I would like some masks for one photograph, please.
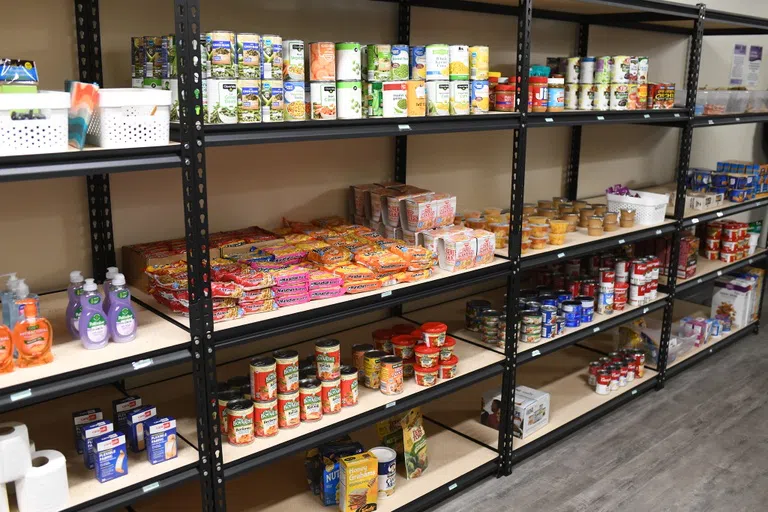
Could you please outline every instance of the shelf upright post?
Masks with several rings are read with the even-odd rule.
[[[690,160],[694,128],[694,114],[699,77],[706,8],[704,4],[698,4],[699,14],[695,21],[690,44],[687,69],[686,88],[688,92],[686,100],[686,107],[688,119],[681,132],[676,179],[677,184],[675,202],[675,215],[676,229],[672,236],[672,241],[667,278],[667,286],[669,294],[664,312],[659,352],[657,389],[662,389],[665,383],[668,351],[672,327],[678,264],[680,254],[679,250],[685,213],[686,181]]]
[[[566,174],[565,193],[569,200],[577,200],[582,132],[582,125],[577,125],[572,127],[571,132],[571,139],[568,164]],[[577,45],[577,56],[586,58],[588,50],[589,28],[589,23],[580,22],[578,26]]]
[[[520,311],[518,306],[521,284],[521,246],[527,140],[528,90],[528,82],[530,67],[532,9],[532,0],[519,0],[517,36],[516,95],[515,100],[517,110],[520,114],[520,128],[514,131],[513,146],[513,161],[511,185],[509,255],[511,262],[511,273],[507,279],[507,296],[506,303],[507,325],[505,341],[505,366],[502,384],[502,405],[498,444],[501,458],[500,475],[511,475],[513,463],[513,418],[516,377],[516,364],[519,335],[519,317]]]
[[[86,179],[91,239],[93,277],[100,283],[104,280],[107,267],[115,265],[115,256],[111,210],[111,198],[108,174],[87,175]],[[75,0],[75,21],[78,55],[79,80],[83,82],[95,83],[103,87],[99,10],[98,0]]]
[[[174,9],[180,105],[179,110],[183,194],[187,258],[190,324],[193,358],[193,376],[196,399],[200,477],[203,510],[220,512],[226,510],[222,452],[217,403],[215,351],[213,341],[213,314],[211,293],[207,191],[206,184],[204,125],[202,98],[202,76],[200,58],[200,0],[174,0]]]

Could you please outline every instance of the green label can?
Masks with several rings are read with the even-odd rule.
[[[238,77],[246,79],[259,79],[261,71],[260,69],[261,63],[261,38],[258,34],[248,33],[238,33],[236,37],[237,49]]]
[[[410,74],[409,59],[409,49],[408,45],[395,45],[391,47],[391,56],[392,80],[400,81],[401,80],[407,80]]]
[[[237,94],[238,98],[237,117],[239,123],[261,123],[261,80],[239,79],[237,82]]]
[[[273,122],[282,122],[284,119],[284,93],[283,82],[280,80],[262,80],[262,122],[266,123]]]
[[[234,79],[208,79],[208,86],[207,94],[208,104],[208,115],[206,121],[209,124],[237,124],[237,112],[238,98],[237,81]]]
[[[263,35],[261,42],[261,76],[262,80],[282,80],[283,76],[282,39],[280,36],[272,35]]]
[[[428,81],[426,84],[427,108],[427,116],[445,116],[450,115],[450,106],[451,86],[449,81]]]
[[[346,82],[337,82],[337,119],[358,119],[362,118],[362,84],[358,81],[350,81]]]
[[[367,92],[366,97],[368,117],[372,118],[375,117],[383,117],[383,82],[367,82]]]
[[[342,43],[336,43],[335,47],[336,53],[336,77],[337,81],[359,81],[361,78],[361,47],[359,43],[353,42],[344,42]]]
[[[234,32],[226,31],[213,31],[206,34],[206,49],[208,53],[208,57],[210,73],[210,78],[236,78],[237,74],[237,60],[235,36]]]
[[[381,81],[389,81],[392,77],[392,49],[391,45],[385,44],[372,44],[367,46],[367,58],[368,82]]]

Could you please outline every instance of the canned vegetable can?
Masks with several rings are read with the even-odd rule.
[[[284,81],[291,82],[305,82],[305,45],[303,41],[299,40],[288,40],[283,43],[282,51],[283,69],[282,76]]]
[[[445,80],[449,79],[449,48],[447,44],[431,44],[426,46],[426,80]]]
[[[347,82],[336,82],[337,98],[337,115],[338,119],[358,119],[362,118],[362,84],[358,81],[351,81]]]
[[[238,117],[237,113],[238,99],[238,93],[237,80],[233,79],[208,79],[207,84],[208,114],[206,124],[236,124]]]
[[[244,79],[261,79],[261,39],[260,35],[251,33],[238,33],[236,36],[238,69],[238,77]]]
[[[367,82],[367,89],[366,100],[368,117],[372,118],[383,117],[383,82]]]
[[[237,117],[238,123],[261,123],[261,80],[237,79]]]
[[[489,46],[471,46],[469,49],[470,64],[469,62],[470,74],[469,78],[472,80],[487,80],[489,77]]]
[[[391,57],[392,79],[398,81],[408,79],[410,74],[409,61],[409,49],[408,45],[393,45],[391,48]]]
[[[306,104],[305,106],[306,93],[305,82],[284,82],[284,117],[285,121],[306,121]]]
[[[611,56],[602,56],[596,58],[595,62],[594,83],[597,84],[610,84],[611,78]]]
[[[210,74],[211,78],[237,78],[237,68],[235,42],[235,36],[234,32],[226,31],[211,31],[206,36],[206,47],[208,55]],[[148,62],[150,58],[150,47],[146,46]]]
[[[410,78],[415,80],[417,79],[426,80],[426,46],[410,46],[410,66],[411,70],[410,74]]]
[[[359,43],[355,42],[345,42],[341,43],[336,43],[335,47],[336,55],[336,81],[360,81],[362,68],[361,61],[361,47]]]
[[[394,81],[392,82],[387,82],[383,84],[383,117],[388,118],[403,117],[407,117],[407,83],[403,81]]]
[[[261,60],[262,72],[261,76],[262,80],[282,80],[283,76],[282,51],[282,37],[275,35],[263,35],[261,43]]]
[[[426,114],[426,82],[420,79],[418,80],[409,80],[407,84],[407,91],[408,113],[408,117],[424,117]]]
[[[262,80],[262,122],[266,123],[273,122],[282,122],[284,119],[284,105],[283,101],[284,93],[283,82],[280,80]]]
[[[310,85],[311,95],[310,93],[311,103],[311,118],[314,120],[329,120],[336,119],[336,103],[337,99],[336,88],[336,84],[332,82],[312,82]]]
[[[388,356],[384,351],[373,350],[365,353],[364,358],[364,385],[371,389],[380,389],[381,358]]]
[[[427,103],[427,116],[446,116],[450,114],[451,84],[447,81],[426,81]]]
[[[470,60],[468,47],[464,45],[451,45],[449,48],[449,80],[469,80],[470,68]]]
[[[310,68],[310,81],[315,82],[332,81],[336,81],[335,43],[329,42],[313,42],[309,44],[310,56],[309,60]]]
[[[610,79],[612,84],[625,84],[629,83],[631,58],[631,56],[621,55],[612,57]]]
[[[622,111],[628,109],[629,97],[629,85],[625,83],[612,83],[610,86],[610,110],[617,110]]]
[[[367,74],[369,82],[377,82],[390,81],[392,78],[392,49],[391,45],[385,44],[371,44],[367,46]]]
[[[489,85],[487,80],[475,80],[471,82],[471,109],[470,113],[476,115],[481,114],[485,114],[489,112]]]
[[[467,81],[452,81],[450,84],[450,115],[469,115],[470,111],[470,104],[471,96],[470,83]]]

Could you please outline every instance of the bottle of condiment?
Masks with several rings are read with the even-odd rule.
[[[496,110],[495,106],[496,104],[495,95],[495,91],[502,73],[498,72],[491,71],[488,73],[489,91],[489,106],[491,111]]]
[[[534,76],[529,78],[529,88],[531,92],[532,99],[531,112],[546,112],[548,105],[548,77],[536,77]]]
[[[515,104],[516,86],[507,84],[505,85],[500,84],[496,86],[495,93],[495,109],[493,110],[504,112],[515,112]]]
[[[548,103],[547,110],[550,112],[560,112],[564,111],[565,103],[565,78],[561,75],[556,75],[548,79]]]

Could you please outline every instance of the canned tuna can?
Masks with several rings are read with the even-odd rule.
[[[552,305],[543,305],[541,308],[542,324],[551,324],[555,322],[557,314],[557,307]]]
[[[481,341],[488,344],[493,345],[497,345],[501,341],[499,329],[484,329],[481,335]]]
[[[369,118],[383,117],[383,82],[368,82],[366,87],[367,89],[366,99],[367,107],[367,113]]]
[[[392,82],[385,82],[382,87],[383,97],[382,107],[383,113],[383,117],[388,118],[407,117],[407,83],[404,81],[394,81]]]
[[[524,304],[524,308],[536,312],[540,312],[541,307],[541,303],[537,301],[525,301]]]
[[[620,110],[618,111],[628,110],[629,100],[629,88],[628,84],[612,83],[610,86],[610,110]]]
[[[594,86],[591,84],[583,84],[579,86],[578,110],[582,110],[589,111],[593,109],[594,95]]]
[[[597,312],[601,314],[607,315],[611,315],[613,312],[614,292],[605,292],[601,291],[598,295],[597,306]]]
[[[648,82],[649,60],[648,56],[637,56],[637,80],[638,84],[647,84]]]
[[[426,114],[426,82],[423,80],[409,80],[407,83],[407,105],[408,117],[424,117]]]
[[[206,124],[236,124],[238,119],[237,113],[238,99],[238,93],[237,80],[233,79],[207,79],[207,86],[208,114]]]
[[[480,114],[485,114],[489,112],[489,84],[487,80],[477,80],[471,82],[471,109],[470,113],[475,115]]]
[[[611,65],[610,82],[613,84],[625,84],[629,83],[630,71],[630,65],[631,57],[624,55],[612,57]]]
[[[538,297],[538,301],[541,305],[542,306],[557,306],[558,303],[557,298],[555,295],[551,295],[547,294],[545,295],[541,295]]]
[[[336,69],[336,81],[361,81],[361,47],[359,43],[355,42],[335,43],[335,49],[336,55],[335,59]]]
[[[610,84],[611,80],[611,56],[602,56],[596,58],[595,63],[595,68],[594,83],[606,85]]]
[[[500,311],[492,309],[484,309],[480,314],[479,319],[481,330],[488,329],[498,329],[501,315]]]
[[[598,361],[594,361],[589,363],[588,370],[588,382],[590,386],[596,386],[597,382],[597,377],[599,372],[602,368],[602,364]]]
[[[581,296],[574,299],[581,302],[581,323],[588,323],[593,321],[594,315],[595,299],[591,296]]]
[[[311,118],[314,120],[323,120],[336,119],[336,95],[336,84],[332,82],[312,82],[310,86],[311,112]]]
[[[595,110],[610,110],[610,85],[601,83],[595,85],[594,97],[593,104]]]
[[[392,79],[396,81],[404,80],[408,80],[410,75],[409,58],[409,49],[408,45],[393,45],[391,49],[391,57]]]
[[[579,84],[581,57],[567,57],[567,63],[565,76],[566,80],[566,84]]]
[[[427,101],[427,116],[446,116],[450,114],[451,84],[447,81],[426,81]]]
[[[466,45],[451,45],[449,48],[449,80],[470,80],[470,59],[469,50]]]
[[[565,84],[565,110],[578,110],[578,96],[579,84]]]
[[[594,57],[583,57],[580,62],[579,81],[582,84],[594,84],[595,66],[596,62]]]
[[[282,37],[275,35],[263,35],[261,39],[261,76],[262,80],[282,80],[283,76],[282,47]]]
[[[206,48],[208,53],[208,57],[210,73],[211,78],[237,78],[237,58],[234,32],[228,31],[213,31],[206,34]]]
[[[381,358],[380,387],[380,391],[386,395],[393,395],[403,393],[403,359],[397,356],[387,356]]]
[[[470,83],[467,81],[450,81],[450,108],[449,110],[451,115],[470,115],[470,106],[471,94]]]
[[[282,51],[283,80],[287,82],[303,82],[306,80],[305,73],[305,45],[303,41],[299,40],[289,40],[283,42]]]
[[[382,358],[388,355],[382,351],[373,350],[365,353],[364,356],[364,385],[369,388],[374,389],[380,389],[380,382],[381,362]]]
[[[237,33],[236,37],[238,72],[238,77],[242,79],[261,79],[261,39],[260,35],[252,33]]]
[[[486,300],[471,300],[466,302],[465,321],[465,327],[469,330],[478,332],[482,324],[480,316],[483,311],[492,309],[491,303]]]
[[[410,78],[415,80],[417,79],[426,80],[426,46],[410,46]]]
[[[391,45],[385,44],[371,44],[367,46],[367,76],[369,82],[380,82],[392,80],[392,49]]]
[[[565,322],[565,328],[575,328],[581,326],[582,304],[580,300],[575,299],[573,300],[563,302],[562,307],[563,315]]]
[[[472,80],[488,80],[489,76],[489,46],[471,46],[469,49],[469,78]]]
[[[572,300],[573,296],[565,290],[558,290],[556,291],[557,299],[557,305],[559,309],[560,307],[564,301]]]
[[[546,339],[550,339],[554,337],[556,328],[554,324],[543,324],[541,327],[541,338]]]
[[[304,121],[307,119],[306,112],[306,90],[304,82],[284,82],[284,117],[285,121]]]
[[[284,122],[284,93],[283,82],[279,80],[263,80],[261,88],[262,92],[262,122],[266,123],[273,122]]]
[[[525,310],[520,312],[522,325],[541,325],[543,321],[543,317],[542,314],[534,310]]]
[[[324,82],[336,80],[336,45],[332,42],[313,42],[309,44],[310,57],[309,55],[310,81]]]
[[[600,369],[597,373],[596,379],[595,392],[600,395],[608,395],[610,391],[611,377],[611,371],[604,369]]]
[[[449,79],[449,68],[450,58],[448,45],[444,44],[431,44],[426,46],[426,80],[445,80]]]
[[[541,339],[541,332],[535,333],[526,333],[524,332],[520,334],[520,341],[527,343],[538,343]]]
[[[362,118],[362,86],[361,82],[336,82],[337,98],[337,119],[358,119]]]

